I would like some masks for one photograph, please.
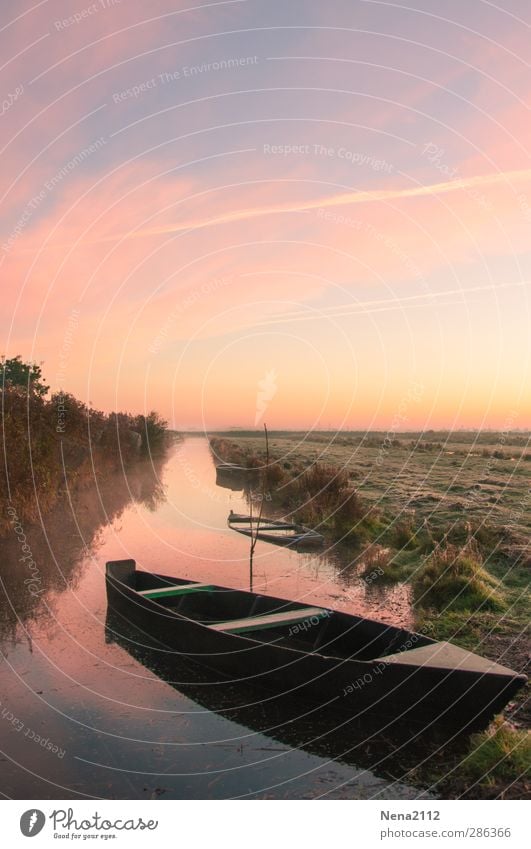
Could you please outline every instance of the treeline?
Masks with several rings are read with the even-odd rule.
[[[2,426],[0,512],[0,535],[6,533],[9,527],[9,508],[15,507],[17,515],[21,521],[35,521],[51,507],[66,492],[96,480],[107,473],[129,465],[136,460],[163,452],[167,442],[167,424],[154,410],[147,415],[134,415],[124,412],[107,414],[89,407],[69,393],[54,393],[47,397],[49,387],[43,383],[40,367],[17,358],[2,361],[0,391]]]

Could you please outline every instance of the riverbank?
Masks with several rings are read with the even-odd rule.
[[[163,453],[171,440],[166,424],[156,412],[136,416],[126,413],[106,413],[90,408],[70,394],[58,393],[48,398],[18,386],[5,386],[0,392],[2,404],[2,446],[0,453],[2,484],[0,498],[0,539],[25,524],[40,521],[59,502],[87,486],[101,483],[105,477],[138,461]]]
[[[33,597],[25,588],[26,567],[20,561],[20,547],[13,534],[1,541],[4,598],[0,606],[0,649],[7,660],[3,682],[2,708],[39,734],[41,729],[66,754],[60,758],[38,745],[5,718],[1,725],[4,793],[14,799],[188,799],[270,798],[424,799],[425,774],[409,782],[408,770],[421,769],[427,753],[414,739],[405,751],[389,743],[388,730],[381,734],[381,723],[370,718],[349,728],[308,712],[263,702],[259,691],[231,686],[204,688],[205,671],[171,655],[165,661],[154,651],[151,665],[143,642],[134,628],[126,642],[123,621],[116,623],[109,614],[105,590],[105,562],[131,556],[141,569],[231,587],[249,587],[248,541],[225,526],[229,509],[245,512],[245,496],[218,485],[207,441],[198,435],[177,442],[162,462],[140,461],[105,477],[102,487],[84,487],[66,507],[59,505],[40,523],[26,529],[29,545],[40,574],[43,592]],[[400,616],[404,627],[409,627],[407,603],[398,606],[394,588],[376,594],[336,557],[320,556],[319,569],[311,568],[313,556],[259,544],[255,555],[255,590],[287,598],[306,598],[319,605],[345,608],[353,603],[372,618],[389,602],[383,618]]]
[[[384,434],[293,434],[278,432],[269,435],[269,470],[263,477],[269,510],[286,514],[326,533],[330,545],[362,550],[374,583],[410,586],[416,627],[436,639],[449,640],[527,675],[529,651],[526,635],[531,612],[529,602],[529,535],[531,531],[528,436],[520,433],[503,435],[489,434],[409,434],[401,439],[387,440]],[[472,798],[521,797],[530,791],[521,763],[529,764],[529,685],[520,692],[491,730],[473,740],[470,755],[460,764],[449,765],[450,775],[446,780],[441,772],[434,778],[449,797],[465,795],[469,784],[473,784]],[[213,457],[253,468],[265,466],[265,451],[263,434],[211,435]]]

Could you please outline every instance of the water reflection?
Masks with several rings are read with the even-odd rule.
[[[232,491],[244,491],[250,484],[250,478],[248,474],[242,470],[224,466],[218,466],[216,469],[216,486],[231,490]]]
[[[13,532],[0,540],[0,551],[2,562],[0,577],[2,600],[0,604],[0,641],[16,641],[18,627],[24,622],[26,637],[30,630],[32,621],[53,619],[57,596],[68,589],[76,591],[84,569],[102,540],[102,530],[118,519],[133,502],[155,512],[166,498],[161,476],[164,460],[159,459],[155,462],[139,462],[126,471],[125,475],[117,473],[84,488],[46,514],[41,525],[18,525],[18,535]]]
[[[40,575],[42,592],[31,596],[24,581],[28,576],[15,535],[0,541],[1,567],[0,635],[3,657],[1,707],[17,718],[17,724],[0,721],[3,791],[12,798],[158,798],[226,798],[255,795],[264,798],[314,798],[326,794],[341,798],[417,798],[422,781],[411,782],[407,774],[429,750],[429,740],[403,746],[399,733],[371,725],[331,728],[317,716],[299,717],[285,704],[244,708],[230,689],[213,694],[173,665],[164,668],[159,657],[134,644],[124,631],[106,624],[104,561],[132,556],[143,569],[245,589],[249,580],[249,540],[227,529],[228,511],[247,512],[246,492],[216,485],[216,470],[205,438],[186,438],[158,466],[139,464],[80,492],[70,501],[46,516],[43,526],[23,528]],[[254,589],[264,593],[362,614],[408,628],[412,624],[409,600],[405,587],[384,588],[364,581],[360,554],[331,549],[305,554],[258,542],[254,557]],[[42,729],[66,755],[60,759],[17,730],[20,725],[36,734]]]
[[[465,752],[464,740],[453,740],[452,733],[441,728],[416,729],[381,717],[367,717],[361,720],[335,720],[320,709],[305,712],[301,706],[280,697],[263,700],[259,692],[244,685],[212,684],[210,674],[199,666],[185,661],[181,655],[162,649],[150,637],[131,626],[121,616],[109,611],[106,622],[106,642],[119,646],[154,675],[194,702],[197,710],[202,709],[243,726],[242,739],[252,734],[265,734],[273,742],[282,744],[285,753],[294,750],[355,768],[360,776],[365,769],[368,784],[377,776],[395,786],[397,796],[401,796],[407,784],[418,784],[418,798],[433,795],[421,788],[428,783],[428,776],[443,751],[445,758]]]
[[[312,576],[314,583],[323,578],[327,581],[332,570],[334,587],[326,597],[330,607],[330,600],[336,602],[336,607],[378,618],[382,618],[392,624],[401,624],[408,628],[412,626],[410,585],[403,583],[390,584],[380,579],[381,572],[368,566],[368,554],[374,559],[377,550],[384,551],[383,547],[374,544],[356,547],[335,544],[325,533],[326,544],[317,552],[313,546],[305,547],[302,543],[292,548],[308,575]],[[238,492],[244,509],[240,512],[257,516],[260,510],[262,497],[259,474],[254,470],[246,471],[230,464],[216,465],[216,486]],[[262,508],[262,518],[282,518],[281,512],[274,509],[266,494]],[[262,554],[275,545],[284,545],[284,541],[275,542],[270,540],[266,543],[260,543]]]

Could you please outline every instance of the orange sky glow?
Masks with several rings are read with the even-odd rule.
[[[447,3],[444,9],[418,2],[408,7],[381,3],[227,2],[204,6],[158,0],[150,4],[97,2],[85,16],[61,0],[21,5],[0,26],[2,53],[0,275],[2,282],[2,354],[39,361],[53,390],[62,388],[101,409],[158,410],[177,428],[216,429],[230,427],[369,429],[530,428],[531,185],[528,45],[521,4]]]

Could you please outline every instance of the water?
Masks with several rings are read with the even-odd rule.
[[[147,463],[76,495],[72,502],[47,516],[44,527],[23,528],[38,573],[32,575],[36,596],[28,592],[28,562],[16,536],[0,542],[2,589],[0,632],[3,659],[0,716],[2,791],[11,798],[416,798],[426,794],[418,770],[427,753],[425,742],[412,743],[374,725],[333,727],[323,717],[287,715],[285,709],[257,704],[251,695],[227,690],[215,696],[201,685],[201,670],[164,667],[108,616],[103,572],[106,560],[133,557],[139,568],[241,588],[249,588],[248,540],[225,526],[228,511],[249,512],[244,493],[216,486],[215,470],[205,438],[188,438],[174,447],[167,461],[155,467]],[[332,551],[306,555],[259,542],[254,555],[254,590],[363,614],[394,624],[411,626],[411,611],[406,587],[387,588],[362,580],[360,560]],[[416,768],[415,784],[408,770]]]

